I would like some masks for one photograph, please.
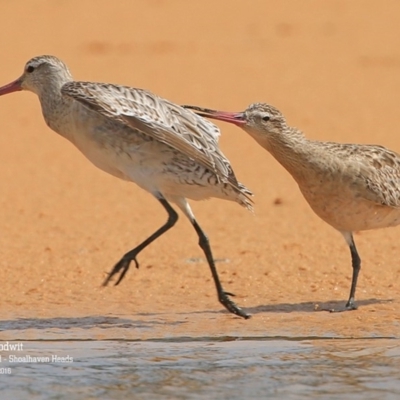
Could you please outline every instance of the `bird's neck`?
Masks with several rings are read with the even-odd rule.
[[[309,174],[310,165],[309,164],[314,162],[315,157],[313,157],[315,142],[306,138],[301,132],[295,128],[287,127],[286,131],[277,134],[261,135],[253,132],[249,132],[254,139],[263,147],[270,152],[273,157],[288,171],[299,184],[305,179],[307,174]]]
[[[67,82],[61,81],[63,82],[56,82],[43,88],[42,92],[39,95],[43,116],[48,126],[53,130],[63,136],[67,136],[65,131],[65,127],[68,126],[68,121],[70,117],[69,109],[71,105],[71,100],[62,95],[61,90],[62,85]]]

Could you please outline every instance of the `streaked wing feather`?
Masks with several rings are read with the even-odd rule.
[[[378,159],[368,159],[371,166],[369,170],[369,174],[365,181],[365,190],[364,195],[367,199],[376,203],[392,207],[400,207],[400,156],[388,150],[383,154],[382,152]]]
[[[215,171],[215,166],[211,159],[202,151],[200,151],[189,143],[176,135],[171,135],[171,132],[161,125],[149,122],[133,115],[123,115],[122,113],[121,117],[124,122],[130,127],[138,130],[146,135],[150,135],[156,139],[156,140],[169,146],[193,159],[200,164],[210,170]]]
[[[67,82],[61,89],[63,94],[79,102],[90,109],[106,117],[114,119],[158,141],[163,143],[193,159],[206,168],[214,172],[219,179],[226,180],[236,186],[237,182],[229,162],[218,147],[218,140],[220,135],[219,128],[209,121],[196,115],[192,112],[157,96],[145,90],[116,85],[90,82],[75,82]]]
[[[392,207],[400,207],[400,154],[378,145],[358,145],[331,143],[329,141],[327,148],[335,153],[335,156],[343,157],[347,161],[351,160],[351,164],[355,170],[353,175],[357,180],[357,187],[360,197],[380,205],[384,205]]]

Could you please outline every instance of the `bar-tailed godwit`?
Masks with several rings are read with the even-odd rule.
[[[22,76],[11,83],[0,88],[0,95],[22,90],[28,90],[38,95],[44,118],[48,126],[74,144],[95,166],[112,175],[125,180],[132,181],[155,197],[169,214],[167,222],[143,242],[125,254],[110,272],[103,285],[107,285],[116,274],[120,274],[115,284],[119,284],[127,272],[132,261],[138,266],[137,255],[152,242],[176,224],[178,215],[169,202],[175,203],[190,220],[199,237],[199,244],[204,253],[212,273],[220,303],[230,312],[245,318],[250,317],[228,297],[233,294],[224,291],[218,275],[208,238],[200,227],[186,199],[201,200],[213,197],[234,201],[248,209],[252,209],[251,193],[245,186],[238,182],[228,160],[218,148],[219,129],[212,123],[183,108],[144,90],[104,83],[82,82],[73,81],[70,71],[62,61],[53,56],[38,56],[27,62]]]
[[[379,145],[344,144],[311,140],[306,138],[300,130],[289,126],[281,112],[272,106],[259,102],[248,107],[245,111],[237,113],[216,111],[193,106],[183,106],[203,116],[232,123],[242,128],[263,147],[270,152],[281,165],[292,175],[313,211],[323,220],[342,233],[350,249],[353,272],[349,299],[346,305],[346,310],[357,309],[354,301],[357,281],[361,265],[361,260],[358,254],[352,232],[400,225],[400,155]]]

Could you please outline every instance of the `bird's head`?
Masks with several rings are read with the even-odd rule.
[[[67,67],[58,57],[44,55],[33,58],[26,63],[23,74],[16,80],[0,88],[0,96],[17,91],[26,90],[33,92],[39,95],[47,88],[60,88],[65,83],[73,79]]]
[[[287,130],[287,126],[285,118],[279,110],[272,106],[264,103],[254,103],[245,110],[241,112],[231,112],[219,111],[192,106],[184,106],[185,108],[189,108],[200,116],[228,122],[236,125],[247,132],[256,139],[264,136],[266,140],[268,136],[275,135],[281,135]]]

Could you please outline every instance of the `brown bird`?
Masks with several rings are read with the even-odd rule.
[[[356,309],[355,301],[355,293],[361,262],[353,237],[352,232],[400,225],[400,155],[381,146],[376,145],[346,144],[318,141],[307,139],[300,130],[289,126],[281,112],[269,104],[257,103],[248,107],[245,111],[237,113],[217,111],[193,106],[183,106],[202,116],[232,123],[243,129],[264,148],[290,173],[297,183],[302,193],[314,212],[322,219],[340,232],[344,237],[350,249],[353,272],[349,299],[346,305],[346,310]]]
[[[39,56],[28,61],[21,77],[9,84],[0,88],[0,95],[22,90],[30,91],[38,95],[44,118],[48,126],[71,142],[97,167],[118,178],[134,182],[143,189],[151,193],[160,203],[168,214],[168,221],[149,237],[122,257],[109,274],[103,285],[108,283],[115,274],[120,274],[115,284],[119,284],[127,272],[132,261],[138,266],[137,255],[152,242],[176,224],[178,215],[169,202],[175,203],[191,222],[199,238],[199,244],[204,253],[212,273],[220,303],[230,312],[245,318],[250,317],[228,297],[231,293],[225,292],[219,279],[208,238],[200,227],[186,199],[200,200],[215,197],[236,202],[248,209],[252,209],[251,192],[237,180],[229,162],[218,147],[219,129],[212,123],[183,108],[144,90],[104,83],[74,81],[68,67],[55,56]]]

